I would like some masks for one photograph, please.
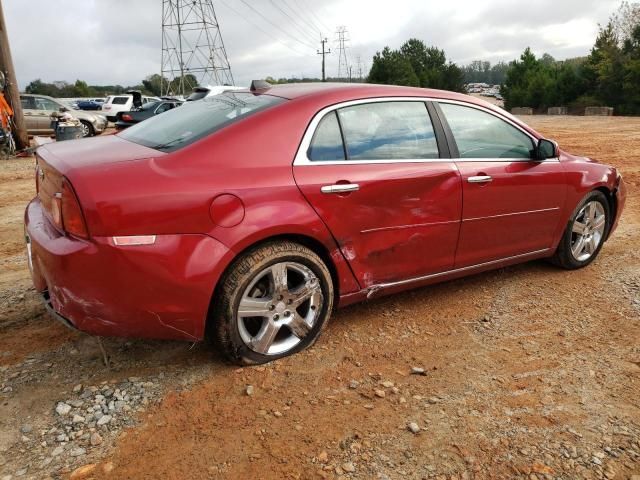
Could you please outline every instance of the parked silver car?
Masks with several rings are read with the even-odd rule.
[[[51,114],[55,112],[67,111],[82,123],[84,138],[102,133],[107,128],[107,119],[102,115],[91,111],[73,110],[67,105],[56,99],[45,95],[24,94],[20,94],[21,102],[26,125],[29,135],[51,135],[54,133],[51,127]]]

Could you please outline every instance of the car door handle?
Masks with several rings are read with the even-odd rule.
[[[480,176],[475,176],[469,177],[467,181],[470,183],[488,183],[493,181],[492,177],[488,175],[478,175]]]
[[[321,192],[326,194],[339,193],[344,193],[358,191],[360,187],[359,188],[359,184],[350,183],[346,184],[338,184],[323,186],[321,188]]]

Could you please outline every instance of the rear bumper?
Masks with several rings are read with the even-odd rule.
[[[35,287],[44,295],[55,317],[72,327],[94,335],[167,339],[202,340],[213,289],[232,253],[218,241],[206,235],[157,235],[155,244],[142,246],[115,246],[108,237],[95,237],[87,241],[64,235],[55,229],[43,213],[40,202],[36,197],[27,207],[25,214],[25,239],[28,245],[29,263]]]

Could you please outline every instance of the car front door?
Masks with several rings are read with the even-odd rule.
[[[294,163],[294,176],[301,191],[331,231],[362,287],[408,279],[451,269],[454,263],[455,247],[458,238],[462,203],[460,174],[451,159],[442,135],[437,135],[434,126],[425,101],[418,99],[381,100],[353,102],[325,109],[315,117],[306,133]]]
[[[456,162],[462,177],[464,203],[459,243],[454,267],[460,268],[541,251],[551,247],[555,233],[561,221],[560,214],[564,203],[566,190],[565,174],[558,158],[539,161],[532,158],[536,143],[532,136],[507,119],[487,110],[478,107],[440,101],[439,106],[445,128],[449,128],[453,138],[452,155],[457,157]]]
[[[48,133],[52,133],[51,122],[52,121],[51,116],[54,112],[59,112],[61,107],[63,106],[45,97],[33,97],[35,101],[37,112],[36,119],[37,117],[39,131]]]

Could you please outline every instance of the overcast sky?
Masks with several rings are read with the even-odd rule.
[[[445,50],[448,58],[461,65],[476,59],[495,61],[514,59],[529,45],[539,56],[546,51],[558,59],[586,55],[592,46],[600,24],[604,24],[619,4],[619,0],[539,0],[535,1],[485,0],[289,0],[213,0],[236,85],[247,85],[251,79],[267,77],[320,76],[320,56],[316,54],[321,33],[328,38],[331,51],[337,52],[336,26],[343,25],[348,28],[348,53],[353,62],[360,56],[366,68],[370,67],[373,54],[387,45],[397,49],[405,39],[415,37]],[[84,79],[91,84],[137,85],[147,75],[160,72],[162,0],[3,0],[4,8],[19,85],[22,90],[33,79],[40,78],[45,81]],[[338,56],[332,52],[327,61],[327,76],[337,75]]]

